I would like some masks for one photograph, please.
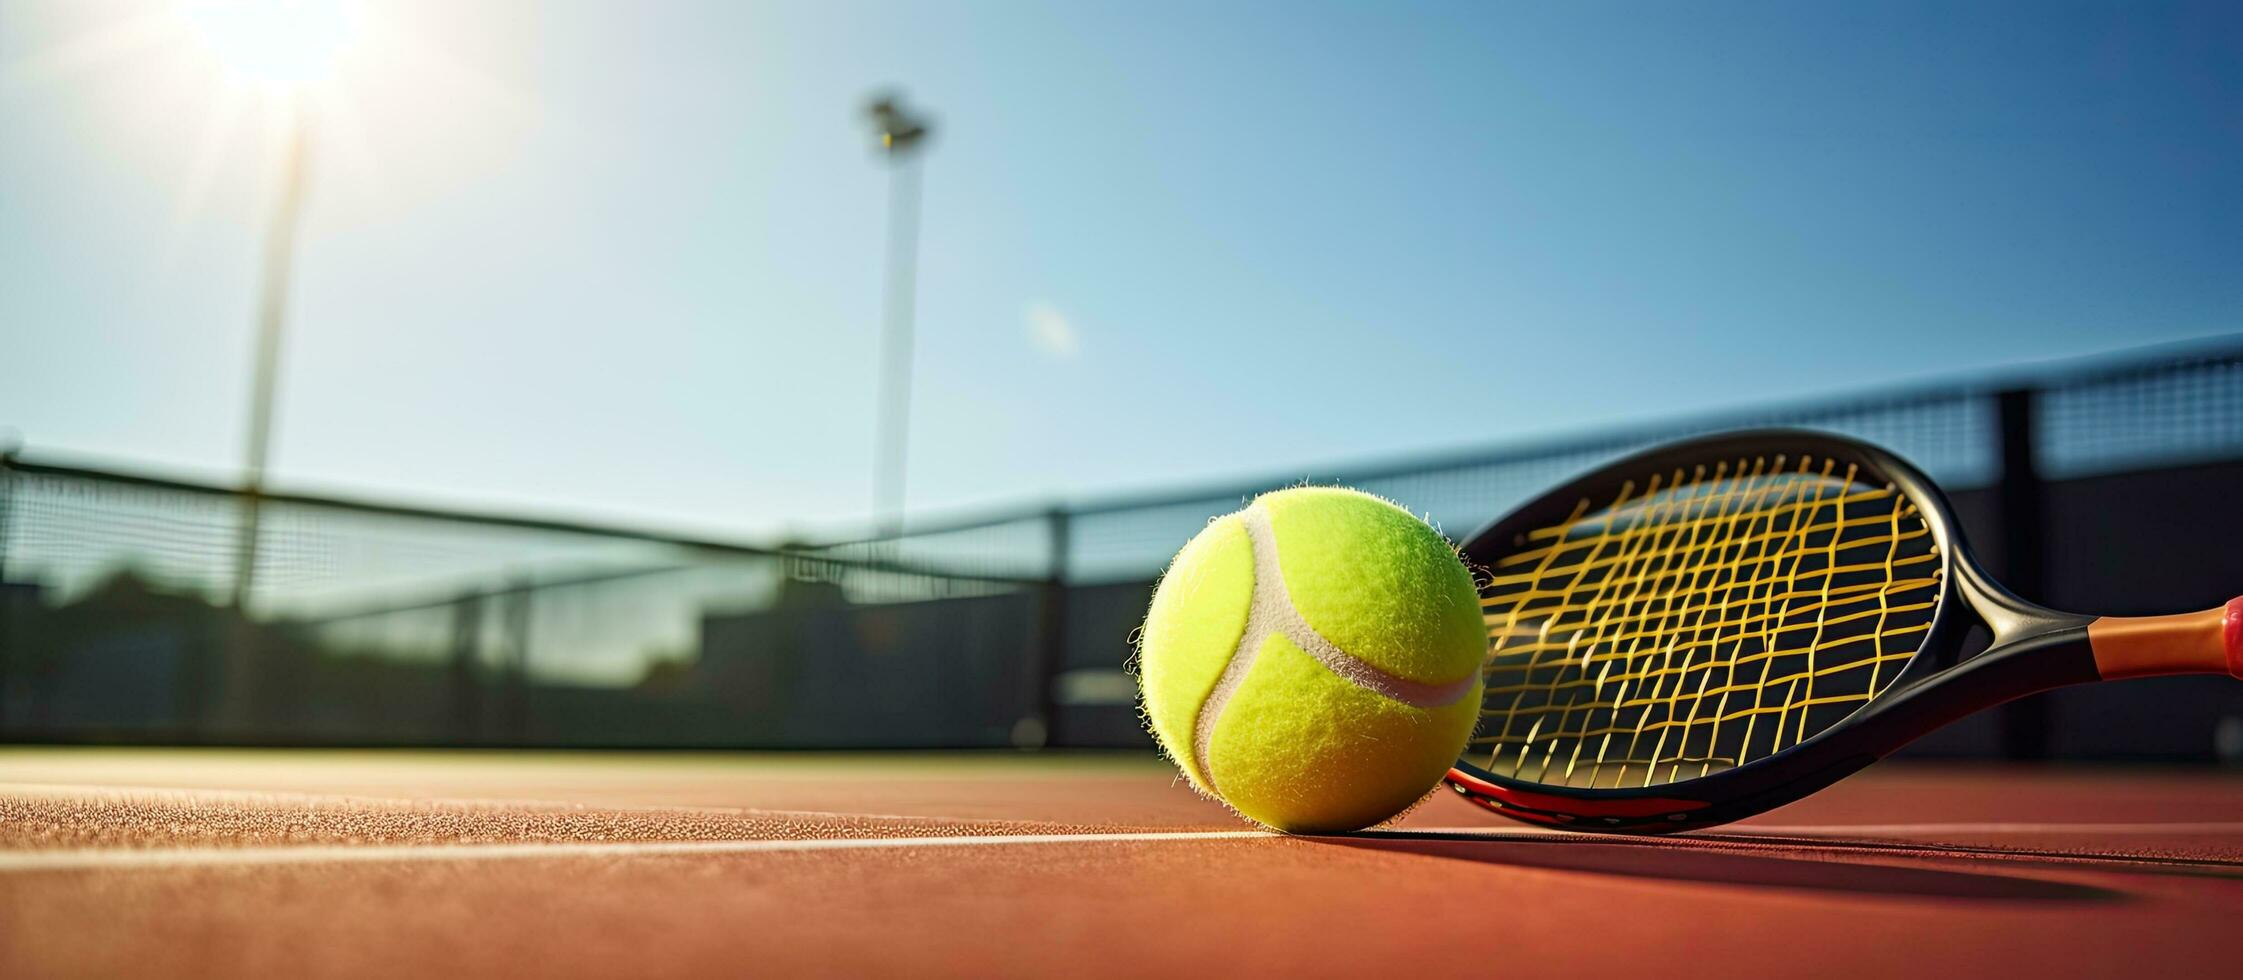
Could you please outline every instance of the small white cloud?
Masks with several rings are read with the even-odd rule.
[[[1080,350],[1079,334],[1074,326],[1060,311],[1046,303],[1030,304],[1025,313],[1025,324],[1029,339],[1033,346],[1051,356],[1063,359],[1074,359]]]

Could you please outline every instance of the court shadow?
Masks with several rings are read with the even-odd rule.
[[[1719,832],[1693,832],[1683,839],[1763,847],[1776,846],[1873,855],[1880,854],[1919,858],[1960,860],[1995,859],[2015,866],[2059,869],[2091,867],[2137,874],[2219,878],[2243,881],[2243,862],[2216,858],[2197,858],[2014,846],[1999,847],[1948,842],[1919,842],[1755,833],[1747,829]]]
[[[1317,844],[1411,854],[1440,859],[1605,875],[1734,886],[1887,896],[2023,902],[2106,902],[2126,899],[2124,892],[2094,886],[2008,875],[1740,853],[1650,839],[1636,840],[1601,837],[1530,837],[1492,838],[1470,835],[1376,830],[1353,836],[1301,838]]]

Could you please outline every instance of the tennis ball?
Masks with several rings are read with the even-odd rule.
[[[1478,719],[1486,638],[1475,583],[1450,544],[1424,522],[1385,500],[1342,488],[1296,488],[1263,495],[1241,511],[1216,519],[1178,552],[1155,591],[1137,653],[1144,713],[1158,741],[1195,787],[1255,821],[1288,833],[1352,831],[1387,820],[1425,797],[1460,754]]]

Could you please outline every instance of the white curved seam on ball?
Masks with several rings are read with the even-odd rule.
[[[1191,749],[1200,777],[1210,791],[1220,792],[1209,762],[1209,748],[1214,728],[1228,702],[1250,668],[1261,645],[1270,633],[1270,612],[1265,596],[1260,553],[1265,547],[1251,531],[1260,507],[1257,503],[1241,513],[1242,523],[1247,524],[1250,553],[1253,559],[1252,582],[1248,616],[1237,645],[1213,689],[1201,703],[1196,716]]]
[[[1195,718],[1193,753],[1201,776],[1211,790],[1216,788],[1208,755],[1213,732],[1229,700],[1248,672],[1261,647],[1272,633],[1281,635],[1339,677],[1382,696],[1421,709],[1443,708],[1465,697],[1479,681],[1477,670],[1449,684],[1432,684],[1394,676],[1342,650],[1314,630],[1294,607],[1282,576],[1273,524],[1267,511],[1257,502],[1241,512],[1253,560],[1253,588],[1248,618],[1235,651]]]

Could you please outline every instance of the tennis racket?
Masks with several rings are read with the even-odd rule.
[[[1915,467],[1875,446],[1816,432],[1765,429],[1681,442],[1615,462],[1534,500],[1473,536],[1463,553],[1483,578],[1482,603],[1490,641],[1480,726],[1446,781],[1458,794],[1499,814],[1532,823],[1594,831],[1668,832],[1724,823],[1769,810],[1823,788],[1946,723],[2012,699],[2064,685],[2165,674],[2222,673],[2243,678],[2243,598],[2201,613],[2133,618],[2084,616],[2041,608],[2003,590],[1974,560],[1939,489]]]

